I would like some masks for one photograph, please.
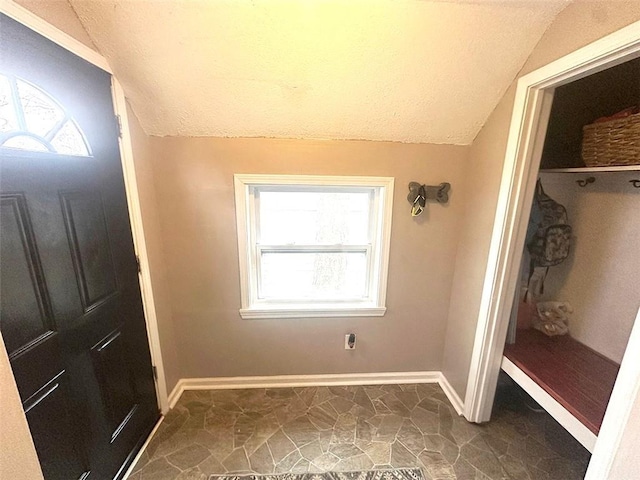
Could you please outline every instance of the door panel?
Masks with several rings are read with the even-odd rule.
[[[64,192],[60,194],[70,246],[84,310],[87,312],[96,307],[108,297],[116,293],[116,287],[114,270],[105,219],[102,201],[98,192],[76,191],[74,192]]]
[[[123,339],[122,331],[119,327],[95,346],[92,350],[92,355],[95,368],[98,374],[98,379],[104,404],[108,413],[112,428],[112,439],[124,428],[137,406],[135,384],[129,367],[126,361],[128,357]]]
[[[12,368],[20,395],[23,401],[31,396],[60,372],[64,368],[59,341],[60,338],[56,331],[40,338],[23,349],[14,352],[10,360]],[[3,328],[2,332],[4,340],[10,335],[5,335]],[[0,315],[4,316],[4,311]],[[4,303],[4,297],[1,302]]]
[[[22,194],[1,195],[0,206],[0,225],[3,231],[0,240],[0,299],[2,299],[2,318],[3,332],[7,332],[5,343],[10,357],[15,356],[21,351],[44,339],[53,332],[52,316],[46,286],[43,280],[42,269],[29,218],[25,200]]]
[[[72,421],[69,389],[67,384],[68,380],[66,372],[62,371],[53,378],[31,397],[24,402],[24,407],[34,443],[39,455],[44,476],[47,480],[54,479],[62,480],[87,478],[90,472],[87,463],[87,457],[84,451],[79,433]]]
[[[120,159],[116,125],[113,114],[110,76],[0,14],[0,73],[9,85],[28,85],[29,99],[16,98],[21,88],[0,90],[0,123],[1,267],[0,328],[11,355],[10,360],[46,479],[118,479],[159,416]],[[87,146],[80,154],[56,153],[53,136],[71,121],[76,126]],[[21,135],[35,139],[46,151],[23,151],[2,144]],[[15,121],[9,132],[2,116],[8,106],[20,110],[13,118],[36,115],[27,121]]]

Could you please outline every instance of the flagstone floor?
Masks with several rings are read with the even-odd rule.
[[[530,412],[512,393],[498,394],[492,421],[484,425],[471,424],[457,415],[440,387],[434,384],[402,385],[191,391],[185,392],[158,429],[129,478],[133,480],[204,480],[211,474],[257,474],[363,470],[408,467],[422,467],[426,479],[459,479],[570,480],[583,478],[590,455],[547,414]]]

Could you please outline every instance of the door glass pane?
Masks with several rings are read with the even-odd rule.
[[[23,135],[17,135],[6,140],[2,146],[12,148],[29,151],[42,152],[47,152],[48,150],[46,146],[40,141],[32,137],[27,136]]]
[[[87,142],[77,123],[69,117],[62,106],[43,90],[19,78],[0,74],[0,147],[5,147],[34,152],[49,152],[70,155],[87,156],[91,155]]]
[[[44,137],[65,117],[63,110],[49,97],[40,90],[25,82],[17,80],[17,84],[20,101],[23,109],[27,130],[31,133]]]
[[[366,273],[367,257],[365,252],[264,252],[261,256],[261,285],[260,298],[269,299],[313,299],[320,300],[361,299],[366,296]]]
[[[57,152],[63,154],[88,156],[89,153],[83,140],[82,135],[76,125],[72,120],[68,120],[52,140],[51,143]]]
[[[310,191],[278,192],[260,191],[258,205],[260,243],[265,244],[331,245],[336,244],[365,244],[369,242],[369,215],[371,190],[359,192],[316,192]]]
[[[12,98],[10,84],[7,78],[1,75],[0,76],[0,133],[18,130],[18,124]]]

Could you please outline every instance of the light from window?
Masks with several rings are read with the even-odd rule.
[[[54,99],[42,90],[26,81],[14,76],[0,74],[0,148],[7,148],[35,152],[43,152],[82,156],[89,156],[90,152],[84,136],[76,123]]]
[[[236,205],[241,276],[242,307],[240,313],[243,318],[319,317],[338,316],[382,316],[385,311],[386,282],[394,179],[375,177],[345,177],[262,175],[235,175]]]

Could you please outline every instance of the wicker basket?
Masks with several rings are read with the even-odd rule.
[[[599,123],[594,123],[583,127],[582,157],[586,167],[626,166],[640,164],[640,113],[627,117]]]

